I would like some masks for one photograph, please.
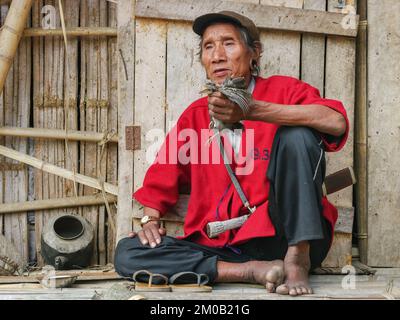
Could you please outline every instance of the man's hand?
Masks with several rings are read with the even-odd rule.
[[[128,236],[132,238],[138,236],[140,241],[144,245],[149,244],[151,248],[157,247],[156,246],[156,245],[161,243],[162,239],[161,236],[165,236],[166,234],[166,229],[160,226],[158,221],[151,221],[147,223],[143,226],[143,227],[138,233],[134,232],[130,232]]]
[[[235,123],[245,119],[245,116],[243,111],[239,106],[228,99],[222,93],[218,92],[213,92],[208,98],[209,110],[210,116],[211,116],[225,123]]]

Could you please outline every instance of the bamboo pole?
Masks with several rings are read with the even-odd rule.
[[[367,192],[368,188],[367,171],[367,81],[367,26],[367,0],[358,0],[358,7],[360,18],[359,31],[357,39],[356,68],[356,94],[355,117],[355,166],[358,182],[355,187],[357,227],[357,234],[360,258],[360,261],[365,264],[368,264],[367,254],[368,250],[368,196]]]
[[[16,53],[21,36],[26,24],[28,15],[34,0],[12,0],[7,16],[0,35],[0,95],[3,90],[4,84]]]
[[[110,27],[75,27],[73,28],[67,28],[66,33],[68,37],[79,37],[100,36],[117,37],[117,29]],[[54,29],[32,28],[28,28],[24,30],[23,35],[25,37],[34,37],[59,36],[63,36],[63,32],[62,29]]]
[[[11,3],[12,0],[0,0],[0,5],[6,5],[10,3]]]
[[[104,133],[93,132],[87,131],[68,131],[55,129],[35,128],[26,128],[10,127],[4,126],[6,127],[0,127],[0,136],[8,136],[23,137],[36,138],[47,139],[64,140],[66,137],[69,140],[76,141],[99,142],[105,139]],[[115,135],[108,139],[106,138],[108,142],[118,143],[118,137]]]
[[[85,185],[102,191],[102,186],[98,180],[81,174],[75,174],[71,171],[63,168],[58,167],[52,164],[46,163],[44,161],[14,150],[0,145],[0,155],[10,158],[17,161],[22,162],[45,172],[59,176]],[[118,187],[114,185],[105,182],[103,186],[105,191],[114,195],[118,195]]]
[[[0,204],[0,214],[10,214],[14,213],[30,211],[49,210],[61,208],[70,208],[82,206],[86,206],[99,205],[104,204],[104,198],[100,195],[89,196],[69,197],[53,199],[40,200],[30,201],[15,203],[6,203]],[[117,202],[117,197],[113,195],[107,195],[106,199],[110,202]]]
[[[76,280],[77,282],[81,281],[116,280],[122,278],[116,273],[114,269],[107,270],[109,269],[90,270],[86,269],[84,270],[69,270],[55,271],[55,275],[74,275],[78,277]],[[20,276],[0,276],[0,284],[4,284],[33,283],[38,283],[43,276],[41,269],[40,271],[26,272]],[[1,288],[5,288],[2,285]]]

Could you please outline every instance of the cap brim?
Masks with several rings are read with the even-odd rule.
[[[237,19],[233,18],[233,17],[218,13],[209,13],[211,14],[207,14],[197,17],[199,18],[196,18],[193,24],[193,31],[197,34],[201,36],[205,30],[211,23],[219,21],[224,22],[230,22],[236,24],[240,26],[242,25],[240,21]]]

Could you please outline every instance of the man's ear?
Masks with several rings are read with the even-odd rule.
[[[254,43],[254,50],[252,58],[252,60],[258,61],[256,62],[259,64],[261,56],[262,51],[262,43],[258,41],[257,41],[255,42]]]

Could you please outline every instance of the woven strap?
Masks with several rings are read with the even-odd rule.
[[[256,210],[256,206],[252,207],[250,207],[250,205],[243,191],[237,178],[233,172],[233,171],[228,161],[224,148],[222,141],[221,135],[219,134],[218,133],[219,142],[219,146],[220,152],[223,158],[223,160],[229,176],[244,206],[249,210],[250,214],[251,214]]]

